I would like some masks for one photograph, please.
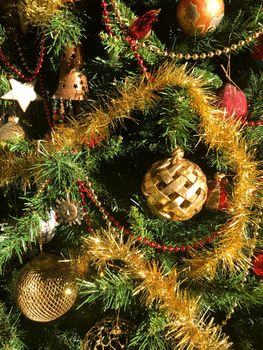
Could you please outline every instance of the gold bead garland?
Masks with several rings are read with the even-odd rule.
[[[263,28],[259,28],[258,30],[249,36],[242,40],[239,40],[238,43],[231,44],[230,46],[220,49],[216,49],[212,51],[201,53],[186,53],[186,54],[163,50],[151,44],[149,45],[143,42],[136,41],[136,45],[142,48],[147,49],[152,52],[158,55],[171,58],[172,59],[183,60],[181,59],[188,60],[192,59],[195,60],[210,58],[212,58],[215,56],[220,56],[224,54],[228,55],[236,51],[258,39],[261,34],[263,34]],[[117,19],[121,28],[123,29],[126,28],[125,19],[121,17],[121,12],[117,4],[116,0],[110,0],[111,4],[115,13]]]

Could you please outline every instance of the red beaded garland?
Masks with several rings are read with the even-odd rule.
[[[137,40],[124,33],[123,33],[125,37],[125,41],[129,44],[131,49],[134,53],[134,57],[137,61],[138,65],[140,66],[141,70],[146,77],[147,78],[149,78],[149,73],[147,73],[147,68],[144,64],[144,62],[140,54],[136,45],[137,44]],[[108,4],[107,2],[103,0],[101,3],[101,7],[103,8],[103,18],[105,26],[106,32],[107,30],[108,35],[112,36],[115,34],[112,32],[111,25],[111,21],[109,17],[109,11],[107,10]]]
[[[203,248],[205,243],[210,243],[216,239],[219,235],[221,231],[225,228],[225,225],[220,229],[216,231],[211,235],[205,238],[205,241],[201,240],[194,242],[191,246],[191,244],[179,246],[178,245],[174,246],[170,246],[162,245],[153,241],[150,241],[146,238],[144,238],[140,235],[136,237],[136,240],[157,250],[167,251],[174,252],[184,252],[187,250],[198,249]],[[78,185],[80,196],[82,200],[82,206],[87,205],[85,198],[85,194],[89,198],[94,205],[100,210],[103,215],[104,219],[108,219],[112,223],[114,227],[124,232],[124,234],[133,236],[132,232],[128,229],[124,229],[124,226],[120,224],[118,220],[117,220],[104,209],[99,202],[88,184],[87,186],[85,182],[79,180]],[[92,229],[90,220],[88,218],[88,229],[90,233]]]
[[[45,37],[44,33],[43,33],[40,40],[40,48],[37,65],[33,71],[31,71],[26,65],[25,67],[27,71],[28,72],[32,72],[30,76],[27,76],[22,73],[23,72],[16,67],[15,67],[5,55],[1,47],[0,48],[0,60],[14,73],[22,79],[27,82],[30,82],[34,80],[38,76],[43,64],[45,49]]]

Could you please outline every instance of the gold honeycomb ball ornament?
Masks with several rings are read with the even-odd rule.
[[[49,322],[58,318],[65,314],[74,304],[77,294],[77,289],[73,271],[69,262],[61,260],[58,256],[42,253],[40,255],[32,260],[24,266],[20,272],[16,283],[15,292],[17,303],[22,313],[28,318],[34,321],[41,322]]]
[[[25,133],[23,129],[20,125],[17,124],[12,122],[8,122],[0,127],[0,142],[13,141],[17,139],[24,139],[25,137]]]
[[[142,192],[147,198],[147,204],[152,212],[162,218],[169,219],[175,221],[182,221],[190,219],[201,210],[206,200],[207,194],[207,181],[205,176],[201,169],[194,163],[188,160],[183,158],[183,151],[180,149],[176,149],[172,155],[173,157],[154,163],[150,169],[146,174],[142,186]]]
[[[128,345],[129,337],[132,327],[131,323],[125,320],[121,319],[110,318],[106,318],[98,323],[88,331],[83,341],[81,350],[120,350],[127,349]]]

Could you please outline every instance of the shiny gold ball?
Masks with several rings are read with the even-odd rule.
[[[106,318],[92,327],[86,335],[83,341],[81,350],[120,350],[127,349],[129,337],[130,333],[132,329],[132,325],[126,320],[110,318]]]
[[[25,133],[23,129],[20,125],[17,124],[12,122],[8,122],[0,127],[0,142],[12,141],[16,139],[21,139],[25,138]]]
[[[77,294],[77,290],[72,270],[69,262],[65,262],[55,255],[41,253],[39,256],[27,263],[21,271],[17,279],[15,291],[17,303],[22,313],[29,319],[39,322],[48,322],[57,319],[66,313],[74,304]]]
[[[197,34],[205,34],[209,31],[214,30],[219,24],[223,18],[224,14],[224,0],[180,0],[177,6],[177,20],[179,24],[183,31],[190,35]]]
[[[145,176],[142,185],[142,192],[147,198],[147,204],[152,212],[162,218],[169,219],[175,221],[183,221],[191,218],[201,210],[206,200],[207,194],[207,181],[205,176],[201,169],[194,163],[183,158],[183,152],[178,148],[173,154],[173,158],[170,158],[154,163]]]

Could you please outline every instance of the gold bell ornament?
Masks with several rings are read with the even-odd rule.
[[[74,47],[69,47],[67,46],[64,50],[61,60],[60,72],[59,77],[59,84],[57,89],[53,96],[53,120],[56,125],[63,125],[64,120],[66,115],[73,115],[73,107],[71,101],[80,101],[84,100],[87,94],[88,90],[88,84],[87,77],[79,71],[84,62],[82,48],[80,44]]]
[[[153,164],[145,176],[142,185],[142,193],[146,196],[148,206],[152,212],[162,218],[169,219],[175,221],[182,221],[190,219],[201,210],[206,200],[207,194],[207,182],[206,177],[200,168],[194,163],[184,158],[183,159],[184,152],[178,147],[173,153],[171,158],[159,161]]]
[[[19,124],[19,118],[17,117],[9,117],[8,120],[8,122],[0,126],[0,143],[6,144],[5,143],[8,141],[13,141],[26,138],[25,137],[25,132],[21,126]]]
[[[22,313],[28,318],[34,321],[41,322],[50,322],[64,315],[73,305],[77,296],[77,289],[75,281],[75,277],[70,262],[65,261],[54,255],[42,253],[30,261],[23,267],[18,276],[15,288],[15,293],[16,301]]]

